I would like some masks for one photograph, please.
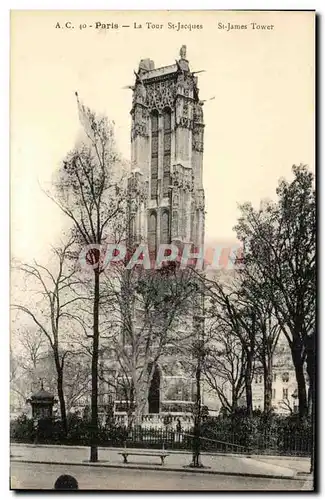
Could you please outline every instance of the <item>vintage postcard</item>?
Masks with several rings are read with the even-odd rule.
[[[313,490],[315,465],[316,206],[315,195],[315,11],[21,11],[11,11],[11,311],[10,388],[11,490],[226,491],[272,491]]]

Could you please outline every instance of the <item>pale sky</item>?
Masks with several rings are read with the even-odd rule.
[[[130,159],[131,91],[121,88],[134,82],[133,70],[137,69],[140,59],[151,58],[157,67],[172,64],[178,59],[181,45],[186,45],[191,70],[206,70],[198,75],[201,100],[216,97],[204,105],[205,124],[204,183],[206,198],[206,241],[234,240],[232,229],[238,216],[237,202],[252,201],[256,206],[261,198],[273,198],[279,177],[290,177],[291,165],[304,163],[314,170],[314,12],[201,12],[197,11],[163,12],[124,12],[69,11],[17,12],[11,13],[11,234],[12,254],[23,260],[46,259],[50,244],[56,244],[67,220],[42,192],[40,186],[48,188],[53,173],[68,150],[73,147],[80,127],[74,93],[76,89],[86,105],[115,121],[118,146],[124,158]],[[175,31],[168,28],[168,22],[204,26],[200,29]],[[80,23],[95,26],[96,22],[120,24],[118,29],[79,28]],[[251,23],[274,25],[270,30],[252,30]],[[227,24],[247,25],[247,29],[227,31]],[[146,22],[164,25],[162,29],[147,29]],[[69,20],[75,29],[55,28],[58,21],[62,27]],[[223,23],[226,29],[218,29],[218,23]],[[134,22],[143,27],[135,30]]]

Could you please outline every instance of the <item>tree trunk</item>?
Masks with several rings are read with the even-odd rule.
[[[129,398],[127,409],[127,427],[126,431],[128,436],[133,426],[134,416],[134,384],[132,381],[129,393]]]
[[[232,413],[233,414],[235,413],[238,407],[238,392],[237,388],[233,386],[232,391],[231,411]]]
[[[66,410],[66,407],[64,395],[63,384],[63,371],[61,367],[58,371],[57,385],[58,395],[60,406],[61,418],[65,437],[66,435],[67,437],[68,429]]]
[[[304,418],[307,415],[308,411],[307,396],[305,378],[303,367],[302,350],[298,344],[292,348],[292,358],[295,370],[296,379],[297,385],[298,398],[299,406],[299,414],[300,418]]]
[[[148,382],[146,381],[142,381],[140,380],[134,390],[135,399],[134,418],[134,422],[136,427],[140,428],[142,424],[142,418],[146,404],[148,400],[148,388],[147,390]]]
[[[307,371],[309,379],[309,390],[308,399],[310,399],[311,407],[311,456],[310,473],[314,473],[315,457],[315,415],[316,393],[315,365],[315,331],[311,336],[306,338],[305,345],[307,353]]]
[[[200,440],[201,415],[201,362],[199,361],[197,366],[196,373],[196,404],[194,420],[194,425],[193,448],[193,453],[191,467],[202,467],[200,456],[201,441]]]
[[[312,414],[312,394],[310,384],[309,387],[307,391],[307,402],[308,412],[308,416],[311,416]]]
[[[53,352],[54,354],[54,359],[57,376],[57,391],[59,400],[60,408],[61,418],[64,434],[67,437],[68,429],[67,420],[66,407],[64,395],[63,382],[63,366],[60,362],[58,348],[57,344],[54,344]]]
[[[272,367],[272,355],[269,354],[263,363],[264,379],[264,411],[265,413],[269,413],[272,409]]]
[[[245,373],[245,385],[246,401],[247,413],[249,416],[251,415],[253,410],[252,395],[252,358],[251,353],[247,353],[247,365]]]
[[[133,418],[134,418],[133,414],[133,410],[131,406],[129,406],[127,410],[127,429],[126,427],[127,434],[128,436],[131,431],[133,424]]]
[[[98,369],[99,347],[99,274],[99,269],[94,269],[94,293],[93,316],[93,339],[92,362],[91,366],[92,374],[91,412],[91,437],[90,458],[90,462],[98,462]]]
[[[311,397],[312,403],[311,401],[312,406],[311,415],[311,458],[310,469],[310,473],[314,473],[315,459],[315,399],[316,401],[315,395],[315,391],[314,384],[312,381],[311,386]]]

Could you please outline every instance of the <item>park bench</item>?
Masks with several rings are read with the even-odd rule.
[[[161,461],[161,465],[164,465],[164,460],[169,454],[164,451],[140,451],[126,450],[122,452],[119,452],[119,455],[122,455],[124,458],[124,463],[128,463],[127,458],[129,455],[134,456],[149,456],[153,457],[155,456],[160,457]]]

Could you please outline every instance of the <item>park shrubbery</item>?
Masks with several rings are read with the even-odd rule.
[[[240,408],[231,415],[220,415],[216,417],[204,417],[202,422],[200,430],[202,450],[220,452],[309,455],[311,448],[311,423],[308,419],[300,420],[298,415],[282,416],[271,413],[267,415],[256,410],[250,417],[244,408]],[[89,445],[91,437],[91,422],[86,411],[84,415],[72,414],[68,416],[68,432],[65,437],[61,421],[52,419],[41,419],[36,427],[32,420],[23,415],[11,422],[10,432],[12,441],[21,442],[56,443],[76,445]],[[124,427],[116,426],[112,418],[99,428],[99,446],[123,446],[126,440],[129,447],[142,444],[146,447],[159,447],[164,443],[168,446],[191,449],[191,432],[185,433],[182,440],[174,439],[173,431],[150,429],[134,429],[128,433]]]
[[[10,436],[12,441],[19,442],[32,443],[36,441],[39,443],[64,443],[74,445],[89,445],[91,434],[91,422],[87,415],[70,414],[68,417],[68,432],[65,436],[61,421],[49,418],[43,418],[38,420],[38,424],[35,424],[33,420],[24,415],[19,416],[18,418],[10,422]],[[105,425],[99,427],[99,443],[103,445],[116,444],[122,445],[126,438],[126,433],[125,429],[111,424]]]
[[[265,414],[259,411],[255,411],[251,416],[247,415],[246,408],[240,408],[231,415],[222,415],[212,418],[206,418],[202,424],[201,429],[201,436],[207,440],[203,440],[203,447],[207,449],[215,446],[212,441],[219,441],[219,450],[226,450],[236,452],[244,451],[252,453],[257,452],[287,454],[308,454],[311,446],[311,421],[308,419],[300,420],[298,415],[285,416],[277,415],[273,413]]]
[[[31,442],[35,439],[36,435],[34,428],[33,420],[28,418],[27,416],[23,414],[16,419],[10,422],[10,439],[19,442]]]

